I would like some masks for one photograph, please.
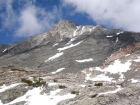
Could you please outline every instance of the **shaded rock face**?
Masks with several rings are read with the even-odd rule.
[[[105,29],[99,26],[79,26],[71,22],[66,20],[62,20],[57,24],[52,27],[48,32],[38,35],[30,37],[27,39],[23,41],[15,43],[13,43],[8,46],[6,46],[0,50],[1,52],[0,62],[0,66],[5,65],[18,65],[34,69],[39,69],[51,72],[55,71],[59,69],[63,68],[65,69],[61,72],[77,72],[82,69],[99,66],[103,65],[105,61],[109,57],[114,53],[118,51],[122,48],[125,48],[133,43],[139,43],[140,41],[140,33],[128,32],[124,32],[120,30],[114,29]],[[3,52],[4,48],[7,48],[6,51]]]
[[[0,44],[0,56],[2,56],[5,51],[6,53],[6,48],[9,46],[7,45]]]

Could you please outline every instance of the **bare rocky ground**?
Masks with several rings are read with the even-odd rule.
[[[0,92],[0,97],[1,101],[3,104],[1,105],[26,105],[27,103],[25,100],[10,104],[9,103],[18,98],[24,95],[30,90],[31,90],[38,87],[30,86],[26,83],[21,82],[22,78],[30,79],[34,77],[39,78],[39,77],[43,79],[46,83],[47,84],[44,84],[40,93],[41,94],[45,94],[49,95],[52,91],[54,91],[58,89],[61,89],[61,91],[57,92],[56,96],[57,95],[63,96],[69,93],[75,95],[74,98],[66,99],[59,102],[58,105],[139,105],[140,103],[140,62],[136,61],[138,60],[139,50],[138,50],[133,53],[122,58],[118,60],[120,60],[122,64],[131,59],[131,63],[130,68],[127,72],[121,73],[125,75],[123,79],[119,74],[120,73],[112,74],[106,73],[106,74],[109,78],[113,78],[111,81],[103,80],[100,77],[101,81],[95,80],[94,79],[95,77],[103,73],[101,72],[103,71],[97,71],[95,67],[91,69],[92,68],[88,68],[80,71],[76,73],[57,73],[55,74],[49,73],[45,71],[39,71],[13,65],[3,66],[3,70],[0,71],[0,86],[2,87],[3,84],[10,86],[11,84],[22,83],[15,86],[13,87]],[[102,68],[107,68],[109,65],[104,65],[104,67],[99,67]],[[91,72],[90,79],[86,79]],[[110,66],[112,63],[112,66],[115,61],[110,63]],[[133,82],[132,79],[136,79]],[[26,97],[27,98],[31,96]]]

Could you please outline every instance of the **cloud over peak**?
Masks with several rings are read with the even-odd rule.
[[[74,6],[76,12],[83,13],[84,13],[88,14],[90,18],[96,22],[98,24],[105,25],[109,27],[117,28],[121,28],[125,30],[133,31],[137,31],[140,32],[140,1],[138,0],[62,0],[64,5]]]
[[[51,27],[54,23],[56,19],[56,15],[55,17],[55,15],[58,13],[57,8],[58,7],[53,7],[55,8],[51,11],[46,12],[43,8],[36,7],[33,5],[28,5],[25,9],[24,8],[22,12],[21,10],[21,13],[19,17],[19,20],[18,20],[20,24],[20,26],[18,30],[17,31],[16,35],[19,36],[28,36],[41,33],[45,31]],[[58,18],[59,18],[61,17],[57,17]],[[60,15],[57,15],[58,16]]]

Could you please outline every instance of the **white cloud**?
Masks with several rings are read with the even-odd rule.
[[[58,16],[60,15],[57,15],[57,11],[58,12],[56,7],[54,7],[54,9],[50,12],[51,11],[47,12],[42,8],[38,8],[33,5],[28,5],[21,13],[21,14],[19,18],[20,27],[19,28],[17,31],[16,36],[30,36],[32,35],[41,33],[45,31],[51,27],[54,23],[55,22],[56,18],[57,17],[57,19],[61,17],[58,17],[56,16]]]
[[[16,0],[5,0],[4,2],[0,2],[0,6],[3,5],[3,7],[0,7],[0,9],[4,8],[6,9],[5,12],[2,13],[1,17],[3,21],[3,28],[7,29],[8,30],[14,30],[14,36],[17,37],[28,37],[37,34],[41,33],[48,30],[55,22],[55,21],[60,19],[61,15],[60,10],[56,7],[53,8],[53,10],[46,11],[45,8],[39,7],[37,7],[34,3],[37,1],[35,0],[21,0],[20,2]],[[13,9],[13,5],[16,1],[18,5],[24,4],[21,8],[17,8],[16,10]]]
[[[66,6],[71,6],[75,7],[75,11],[81,13],[85,13],[89,15],[91,19],[92,19],[98,24],[107,25],[105,26],[116,28],[120,28],[131,31],[139,31],[140,33],[140,0],[62,0],[62,3]]]
[[[1,8],[0,9],[4,8],[4,5],[6,10],[5,11],[7,12],[1,13],[1,17],[3,20],[3,24],[2,22],[3,26],[3,27],[8,28],[10,29],[16,21],[17,19],[17,18],[12,8],[12,6],[13,0],[6,0],[2,2],[1,0],[0,5]]]

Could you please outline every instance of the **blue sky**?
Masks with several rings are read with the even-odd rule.
[[[132,31],[140,32],[140,1],[138,0],[122,0],[124,1],[118,0],[67,0],[0,0],[0,44],[11,44],[9,43],[20,41],[25,39],[31,36],[39,34],[45,32],[50,29],[53,25],[58,23],[60,20],[64,19],[69,20],[77,24],[82,25],[98,25],[96,24],[103,26],[107,28],[116,28],[125,30]]]

